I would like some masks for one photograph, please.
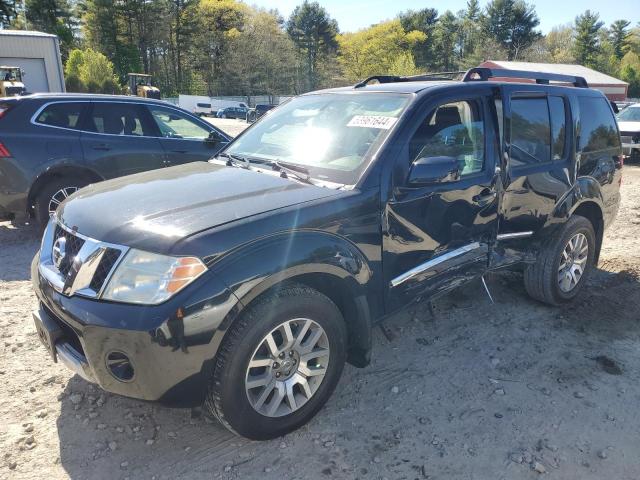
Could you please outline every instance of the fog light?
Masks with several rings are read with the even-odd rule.
[[[124,353],[117,351],[111,351],[106,358],[106,366],[109,371],[118,381],[127,382],[132,380],[134,376],[134,368],[129,358]]]

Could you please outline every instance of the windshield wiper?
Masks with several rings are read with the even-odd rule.
[[[290,175],[305,183],[316,185],[312,180],[308,170],[304,167],[296,165],[295,169],[280,161],[273,161],[269,160],[268,163],[274,167],[279,170],[284,178],[288,178]]]
[[[239,156],[230,154],[225,152],[221,152],[216,156],[228,158],[226,162],[227,166],[235,166],[246,169],[250,169],[250,160],[244,157]]]

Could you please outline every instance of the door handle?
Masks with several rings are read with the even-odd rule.
[[[492,190],[488,188],[484,188],[480,193],[472,197],[472,201],[480,206],[484,206],[489,204],[495,199],[497,194],[496,191]]]
[[[111,146],[110,148],[109,144],[103,143],[101,144],[95,144],[90,147],[94,150],[105,151],[111,150]]]

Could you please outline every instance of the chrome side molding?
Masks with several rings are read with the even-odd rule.
[[[416,276],[444,262],[472,251],[480,248],[480,242],[474,242],[472,243],[443,254],[424,263],[413,268],[391,280],[391,286],[395,287]]]
[[[501,234],[498,234],[496,238],[498,241],[505,240],[521,238],[532,236],[534,232],[532,231],[523,231],[521,232],[517,232]]]

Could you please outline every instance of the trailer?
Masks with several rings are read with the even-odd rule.
[[[193,95],[184,95],[180,94],[178,101],[178,106],[188,111],[198,115],[202,115],[215,116],[218,110],[227,107],[247,107],[246,103],[240,101],[219,99],[213,97]]]
[[[52,92],[65,92],[65,86],[62,62],[60,56],[59,41],[57,35],[34,31],[10,30],[0,30],[0,65],[4,65],[19,68],[21,72],[21,80],[27,93]]]

